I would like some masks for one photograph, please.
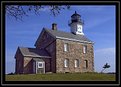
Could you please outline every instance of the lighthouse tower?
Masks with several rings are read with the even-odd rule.
[[[76,10],[75,12],[71,17],[71,23],[70,21],[69,25],[71,29],[71,31],[73,34],[84,35],[83,30],[83,23],[81,19],[81,15],[77,14]]]

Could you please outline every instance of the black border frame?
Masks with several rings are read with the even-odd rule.
[[[120,84],[120,2],[118,1],[98,1],[100,0],[96,1],[67,1],[63,0],[59,1],[41,1],[36,0],[32,1],[2,1],[1,6],[1,85],[4,86],[119,86]],[[52,4],[61,5],[115,5],[116,7],[116,81],[5,81],[5,31],[6,33],[5,28],[5,5],[12,5],[10,4],[17,5],[29,5],[27,4],[32,5],[34,4],[38,5],[36,4],[48,5]]]

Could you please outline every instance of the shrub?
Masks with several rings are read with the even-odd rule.
[[[14,75],[14,73],[12,72],[10,73],[7,74],[9,75]]]

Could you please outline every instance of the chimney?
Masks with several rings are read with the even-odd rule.
[[[58,24],[54,23],[52,25],[52,30],[57,30],[57,25]]]

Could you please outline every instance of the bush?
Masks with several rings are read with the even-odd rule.
[[[7,74],[9,75],[14,75],[14,73],[12,72],[10,73]]]

